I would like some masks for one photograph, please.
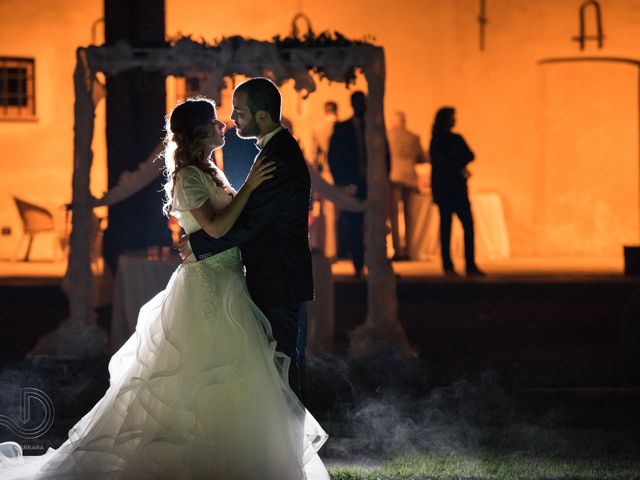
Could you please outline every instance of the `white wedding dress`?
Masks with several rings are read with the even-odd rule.
[[[267,319],[251,300],[246,285],[239,251],[236,247],[202,261],[182,264],[175,271],[166,288],[141,308],[135,332],[109,362],[110,386],[104,396],[69,432],[69,439],[58,449],[50,449],[42,456],[22,457],[17,444],[4,443],[0,451],[13,453],[13,459],[0,455],[0,479],[105,479],[302,480],[328,480],[329,476],[317,454],[328,436],[299,401],[287,384],[289,358],[277,352]],[[224,207],[232,198],[225,189],[217,187],[209,177],[194,166],[179,171],[173,202],[175,215],[187,233],[200,228],[188,210],[210,199],[216,210]]]

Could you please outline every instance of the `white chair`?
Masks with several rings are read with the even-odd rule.
[[[43,207],[31,203],[15,197],[13,197],[21,219],[23,224],[23,237],[18,246],[19,253],[25,238],[28,238],[26,251],[22,261],[29,261],[33,240],[37,234],[45,232],[55,232],[54,218],[50,211]],[[54,247],[54,252],[61,248],[55,235],[53,240],[57,243]]]

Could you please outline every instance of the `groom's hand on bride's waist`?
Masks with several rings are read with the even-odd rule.
[[[181,238],[178,245],[179,254],[183,262],[184,263],[195,262],[196,260],[190,245],[189,240],[189,234],[184,234]]]

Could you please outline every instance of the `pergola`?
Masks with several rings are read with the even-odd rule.
[[[365,323],[351,333],[351,355],[365,356],[384,344],[396,345],[408,353],[412,353],[397,317],[396,281],[391,265],[386,256],[386,220],[388,185],[385,164],[385,131],[383,109],[385,81],[385,61],[383,48],[364,41],[351,41],[338,34],[314,35],[310,28],[305,37],[299,38],[294,20],[294,33],[283,40],[276,36],[272,42],[232,37],[213,45],[182,38],[163,48],[134,48],[125,43],[108,46],[94,46],[78,48],[74,80],[75,87],[74,160],[72,187],[73,212],[69,259],[64,285],[70,304],[70,315],[58,330],[40,341],[40,350],[54,355],[84,357],[97,355],[105,343],[104,335],[96,325],[93,301],[94,289],[90,255],[92,200],[89,186],[93,153],[91,148],[96,104],[105,92],[95,75],[98,71],[113,76],[127,70],[136,69],[168,76],[204,75],[207,80],[204,92],[218,100],[225,86],[225,77],[236,75],[270,77],[277,85],[293,78],[296,90],[306,96],[315,90],[314,74],[331,81],[349,85],[355,78],[356,71],[361,71],[368,84],[366,123],[366,141],[368,152],[368,189],[370,193],[366,209],[366,263],[368,267],[368,313]]]

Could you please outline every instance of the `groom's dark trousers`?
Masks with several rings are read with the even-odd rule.
[[[293,391],[300,397],[301,386],[300,367],[303,361],[304,349],[304,345],[300,343],[302,332],[306,326],[300,321],[306,317],[304,313],[306,306],[302,303],[292,303],[288,304],[275,306],[258,306],[263,312],[268,319],[271,325],[274,338],[277,339],[277,350],[286,354],[291,359],[289,371],[289,383]]]
[[[275,177],[264,182],[252,193],[244,210],[230,231],[218,240],[209,236],[202,230],[190,234],[190,244],[197,260],[201,260],[235,246],[240,246],[242,257],[246,270],[247,285],[252,298],[270,322],[278,350],[290,357],[290,386],[300,396],[299,366],[298,361],[303,345],[296,345],[299,338],[304,338],[304,332],[300,332],[301,309],[305,307],[303,302],[313,299],[313,288],[310,250],[308,242],[308,216],[310,197],[310,178],[304,157],[296,141],[287,130],[283,129],[272,137],[256,157],[276,162]]]

